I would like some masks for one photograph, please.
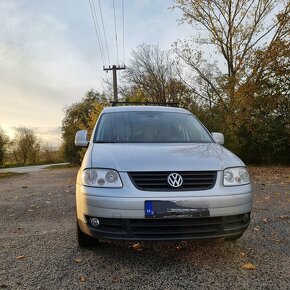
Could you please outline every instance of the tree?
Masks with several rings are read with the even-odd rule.
[[[80,162],[82,156],[83,156],[84,151],[74,145],[75,135],[78,130],[88,130],[90,136],[91,134],[97,119],[101,111],[104,107],[109,105],[107,98],[94,90],[89,90],[81,101],[74,104],[65,109],[65,116],[62,122],[62,134],[63,142],[62,149],[64,157],[67,161],[76,163]]]
[[[210,116],[210,129],[219,130],[225,133],[228,147],[249,162],[264,162],[289,163],[289,90],[289,60],[290,2],[277,0],[199,0],[195,1],[185,0],[175,0],[174,8],[180,9],[183,13],[182,22],[187,23],[202,31],[202,35],[196,36],[190,41],[183,42],[179,41],[175,42],[174,50],[177,56],[184,61],[192,72],[192,78],[191,87],[196,96],[203,99],[202,119]],[[205,46],[213,52],[209,55],[204,54]],[[196,45],[199,45],[199,49],[195,49]]]
[[[246,82],[241,89],[243,97],[240,102],[240,111],[244,118],[238,118],[237,124],[240,129],[236,132],[240,135],[239,145],[243,156],[245,156],[245,160],[251,160],[256,163],[272,163],[289,164],[290,162],[290,100],[290,81],[289,77],[290,73],[289,61],[290,57],[290,48],[288,43],[282,41],[276,43],[271,50],[267,50],[267,59],[264,58],[266,52],[262,51],[253,56],[252,64],[254,67],[256,62],[262,63],[263,69],[263,73]]]
[[[17,163],[18,162],[22,162],[20,163],[26,164],[28,161],[32,163],[36,163],[38,160],[40,152],[40,140],[33,131],[34,130],[24,127],[19,127],[21,128],[17,128],[17,131],[15,136],[12,142],[13,146],[13,152]]]
[[[2,165],[4,164],[4,160],[7,149],[7,147],[9,143],[9,138],[6,134],[4,130],[0,127],[0,165]]]
[[[184,107],[189,107],[193,103],[191,91],[180,79],[180,68],[176,62],[171,57],[169,51],[162,50],[157,46],[153,46],[142,44],[137,47],[133,52],[132,57],[124,73],[123,81],[125,85],[121,89],[121,94],[126,100],[139,101],[158,102],[162,103],[169,102],[175,102],[179,103]]]
[[[219,80],[215,83],[212,78],[208,78],[201,63],[207,62],[201,50],[194,52],[190,42],[185,42],[181,50],[177,45],[175,50],[178,56],[184,60],[194,72],[208,84],[212,89],[216,96],[224,105],[231,106],[231,102],[223,102],[226,100],[231,101],[235,101],[236,94],[242,84],[254,75],[257,71],[249,66],[253,54],[262,47],[266,54],[272,48],[276,42],[285,39],[289,33],[289,16],[290,4],[284,1],[278,0],[199,0],[195,1],[185,0],[175,0],[175,4],[173,7],[181,10],[183,14],[182,21],[193,25],[197,28],[202,29],[202,35],[197,36],[194,42],[201,45],[205,44],[211,46],[216,53],[218,58],[223,59],[226,64],[224,71],[218,76]],[[275,19],[270,19],[274,12],[274,8],[279,10],[275,15]],[[255,68],[262,64],[260,62]]]
[[[60,150],[53,147],[53,146],[46,144],[48,145],[43,146],[41,153],[42,160],[47,163],[59,162],[60,160]]]

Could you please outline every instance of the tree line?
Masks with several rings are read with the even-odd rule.
[[[277,0],[201,0],[197,1],[175,0],[171,8],[182,11],[181,24],[192,26],[192,38],[187,40],[176,40],[170,50],[161,50],[158,46],[141,44],[132,52],[132,56],[119,82],[119,90],[121,101],[176,102],[193,113],[212,131],[224,132],[227,147],[237,154],[248,163],[261,164],[290,164],[290,44],[290,2]],[[62,128],[66,159],[78,160],[83,153],[73,146],[73,136],[77,129],[87,129],[91,132],[100,111],[104,106],[108,106],[112,93],[111,85],[103,94],[92,90],[79,102],[67,108]]]
[[[17,128],[14,138],[10,138],[4,130],[0,126],[0,166],[7,164],[23,164],[21,165],[30,164],[36,164],[40,162],[49,163],[58,161],[62,159],[62,157],[59,151],[51,146],[43,146],[39,137],[35,133],[32,129],[24,127]]]
[[[161,50],[158,45],[141,44],[134,49],[126,70],[122,73],[118,88],[120,101],[176,102],[182,107],[192,112],[205,124],[210,131],[218,131],[224,133],[226,142],[225,146],[240,156],[245,162],[255,164],[290,164],[290,10],[290,1],[280,0],[174,0],[171,9],[178,9],[182,14],[180,21],[181,25],[190,25],[192,29],[192,38],[185,40],[177,39],[169,50]],[[74,146],[74,137],[77,130],[86,129],[91,134],[96,121],[102,109],[110,104],[112,93],[112,86],[110,82],[104,93],[91,90],[86,93],[82,100],[66,108],[62,126],[63,143],[60,151],[66,160],[79,163],[85,151]],[[18,128],[14,139],[10,140],[5,132],[0,128],[0,166],[7,160],[23,164],[55,159],[58,155],[50,148],[42,148],[40,141],[31,128]]]

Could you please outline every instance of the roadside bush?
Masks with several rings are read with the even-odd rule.
[[[40,153],[41,149],[40,144],[40,140],[33,131],[34,130],[24,127],[19,127],[21,128],[17,128],[17,131],[15,137],[12,141],[12,150],[16,163],[20,163],[25,164],[28,162],[33,164],[39,161]]]
[[[6,134],[4,130],[0,127],[0,165],[3,165],[5,157],[6,157],[7,149],[9,142],[10,141],[8,136]]]
[[[79,163],[84,155],[85,149],[79,148],[74,145],[75,135],[78,130],[87,130],[90,137],[96,121],[100,113],[104,107],[109,105],[109,103],[105,96],[93,90],[89,90],[81,101],[74,104],[65,109],[65,116],[62,122],[62,133],[63,143],[61,149],[63,153],[63,158],[67,161],[75,163]]]

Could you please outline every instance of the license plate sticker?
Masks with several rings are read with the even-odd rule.
[[[182,201],[163,201],[153,200],[155,201],[146,200],[144,205],[145,213],[145,218],[165,218],[169,217],[174,218],[178,218],[201,217],[209,217],[210,215],[208,208],[198,207],[190,205],[187,205],[187,203]]]
[[[153,202],[151,201],[145,201],[145,216],[150,216],[154,215],[153,208]]]

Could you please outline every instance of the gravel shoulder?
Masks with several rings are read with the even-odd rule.
[[[238,242],[211,241],[163,242],[147,242],[136,245],[130,242],[115,242],[105,241],[99,246],[90,250],[82,250],[77,247],[75,236],[75,201],[74,186],[77,169],[73,168],[33,172],[23,175],[0,178],[0,289],[284,289],[290,289],[290,238],[289,215],[290,193],[290,168],[256,168],[251,169],[254,192],[254,207],[251,224],[248,230]],[[250,262],[256,269],[248,270],[241,267]]]

